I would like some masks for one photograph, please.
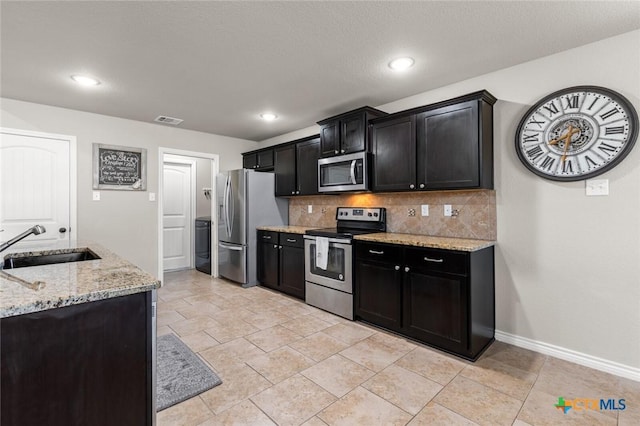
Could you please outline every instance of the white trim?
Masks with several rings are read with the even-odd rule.
[[[212,185],[211,202],[211,206],[212,222],[216,219],[215,211],[216,195],[215,178],[219,171],[219,155],[215,154],[183,150],[164,147],[158,147],[158,192],[157,196],[158,250],[157,254],[158,260],[158,279],[163,281],[163,229],[162,225],[163,219],[163,200],[162,196],[163,190],[163,171],[164,155],[169,154],[208,159],[211,159],[211,181]],[[211,240],[212,254],[212,263],[211,276],[218,277],[218,270],[217,266],[218,262],[217,239],[217,224],[212,223],[212,232]]]
[[[640,368],[630,366],[558,346],[496,330],[495,333],[495,339],[499,341],[554,357],[595,369],[640,382]]]
[[[78,240],[77,217],[77,140],[76,136],[25,130],[12,128],[0,127],[0,133],[49,139],[55,139],[69,142],[69,232],[69,241]]]

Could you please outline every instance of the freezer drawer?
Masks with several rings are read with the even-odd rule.
[[[218,245],[218,259],[219,275],[223,277],[243,284],[247,282],[247,250],[245,246],[221,242]]]

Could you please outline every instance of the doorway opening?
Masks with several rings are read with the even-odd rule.
[[[214,216],[215,188],[215,178],[219,169],[219,155],[166,148],[159,148],[158,231],[158,276],[162,281],[164,272],[197,268],[201,272],[214,276],[218,276],[217,265],[217,238],[216,227],[210,225]],[[202,227],[208,221],[209,226]]]

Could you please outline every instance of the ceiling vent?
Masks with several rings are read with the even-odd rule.
[[[177,126],[184,121],[181,119],[165,116],[159,116],[153,121],[165,124]]]

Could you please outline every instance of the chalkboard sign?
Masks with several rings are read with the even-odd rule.
[[[146,190],[146,149],[111,145],[93,144],[93,189],[137,190],[142,191]]]

